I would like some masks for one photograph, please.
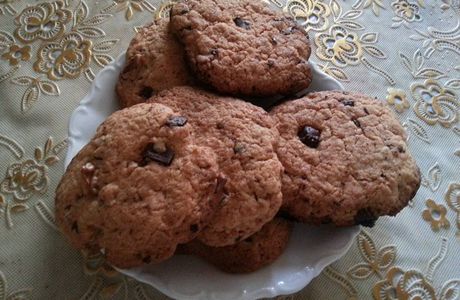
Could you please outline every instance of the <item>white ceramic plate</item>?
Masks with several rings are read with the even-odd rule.
[[[177,299],[254,299],[294,293],[303,288],[328,265],[341,257],[347,251],[359,230],[358,227],[341,228],[325,227],[315,227],[303,225],[296,225],[287,249],[279,259],[271,265],[251,274],[243,275],[232,275],[221,272],[212,266],[197,258],[189,256],[176,256],[164,263],[119,271],[156,288],[170,297]],[[115,91],[115,85],[119,74],[124,64],[124,52],[118,59],[103,69],[96,77],[92,85],[90,93],[83,99],[72,115],[69,124],[69,147],[65,162],[66,167],[82,147],[89,142],[99,125],[118,107]],[[308,91],[332,90],[343,89],[341,84],[319,70],[317,66],[313,64],[313,81]]]

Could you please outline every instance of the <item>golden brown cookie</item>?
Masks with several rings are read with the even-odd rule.
[[[277,148],[277,154],[285,169],[282,181],[284,202],[282,209],[296,219],[311,223],[333,223],[340,226],[359,224],[371,227],[379,216],[396,214],[407,205],[408,201],[414,197],[420,184],[420,175],[418,167],[408,151],[404,129],[389,109],[380,101],[362,94],[338,91],[327,91],[310,94],[303,98],[285,103],[274,108],[270,114],[275,118],[281,138]]]
[[[200,80],[213,87],[219,92],[242,96],[258,96],[291,95],[308,87],[312,80],[310,66],[308,62],[311,51],[307,33],[298,25],[293,18],[282,13],[271,9],[264,2],[257,0],[237,0],[233,1],[219,0],[190,0],[180,2],[174,5],[171,11],[171,29],[179,38],[184,45],[190,67]]]
[[[224,97],[190,87],[177,87],[160,93],[148,101],[165,104],[189,119],[194,135],[194,141],[198,144],[212,149],[216,154],[221,174],[226,180],[224,187],[225,198],[210,224],[197,237],[204,243],[211,246],[226,246],[242,240],[259,231],[264,224],[272,219],[278,211],[282,201],[281,186],[281,179],[282,167],[276,155],[274,147],[278,139],[278,135],[271,117],[260,108],[248,103],[232,98]]]
[[[183,48],[173,35],[168,32],[169,21],[165,19],[161,19],[146,25],[140,29],[131,42],[127,50],[125,67],[120,75],[116,88],[119,99],[119,103],[122,108],[141,103],[159,91],[176,86],[193,84],[193,80],[188,70],[185,60],[185,56]]]
[[[242,241],[230,246],[220,247],[210,247],[196,240],[184,245],[178,246],[178,253],[195,255],[200,257],[224,271],[231,273],[247,273],[256,271],[274,262],[284,251],[288,243],[292,227],[291,223],[281,218],[277,218],[264,225],[260,231]]]
[[[75,247],[103,251],[110,263],[122,268],[133,267],[145,263],[155,263],[167,259],[173,254],[178,243],[185,243],[195,238],[212,216],[221,198],[221,189],[215,188],[219,186],[218,168],[215,154],[211,149],[197,145],[191,135],[193,121],[163,105],[157,104],[140,104],[114,113],[98,128],[96,134],[71,162],[56,191],[56,217],[59,227]]]

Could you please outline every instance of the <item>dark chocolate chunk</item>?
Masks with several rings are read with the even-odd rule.
[[[343,99],[340,101],[343,105],[348,106],[354,106],[354,101],[349,99]]]
[[[270,68],[274,66],[275,65],[275,61],[271,59],[269,59],[268,62],[268,67]]]
[[[170,127],[181,127],[185,125],[186,125],[187,121],[188,121],[186,117],[182,116],[174,116],[170,118],[169,118],[167,122],[167,125]]]
[[[309,126],[305,126],[299,130],[298,135],[299,139],[306,145],[311,148],[317,148],[319,144],[320,140],[320,131],[317,129]]]
[[[278,42],[277,41],[275,37],[273,37],[271,38],[271,42],[273,45],[277,45]]]
[[[361,225],[367,227],[372,227],[374,226],[376,221],[377,221],[377,217],[367,208],[362,208],[364,209],[360,209],[355,216],[354,219],[356,225]]]
[[[154,90],[150,87],[147,86],[145,87],[139,92],[139,96],[140,96],[145,99],[149,99],[154,93]]]
[[[295,31],[296,27],[291,27],[293,26],[289,27],[281,31],[281,33],[285,35],[289,35],[293,33]]]
[[[397,148],[399,153],[405,153],[405,151],[403,147],[404,146],[399,145]]]
[[[199,227],[198,226],[197,224],[191,224],[190,227],[190,231],[194,233],[198,232]]]
[[[355,119],[352,119],[353,123],[358,127],[361,128],[361,124],[360,124],[359,120]]]
[[[144,166],[153,161],[163,165],[168,166],[170,165],[174,157],[174,152],[166,147],[166,150],[160,153],[155,150],[153,144],[148,144],[143,153],[143,160],[141,164],[143,166]]]
[[[216,181],[216,186],[214,192],[214,198],[218,203],[223,204],[225,203],[225,200],[228,196],[228,194],[225,188],[225,183],[226,185],[227,180],[226,178],[222,176],[218,176],[217,180]]]
[[[363,108],[365,109],[363,109],[366,114],[369,115],[369,113],[366,107]]]
[[[238,143],[236,143],[233,149],[235,155],[236,154],[240,154],[244,152],[245,148],[242,144]]]
[[[74,221],[71,226],[71,230],[77,233],[78,235],[79,233],[79,227],[77,221]]]
[[[217,56],[218,54],[218,49],[213,49],[209,52],[214,56]]]
[[[217,122],[216,128],[219,129],[224,129],[224,124],[219,122],[218,124]]]
[[[243,28],[247,30],[251,28],[251,24],[250,22],[239,17],[236,17],[234,20],[234,24],[235,22],[236,26]]]

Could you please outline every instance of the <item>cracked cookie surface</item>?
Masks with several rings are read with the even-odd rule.
[[[179,38],[184,45],[188,62],[192,70],[201,81],[214,87],[217,91],[234,95],[255,96],[288,95],[293,94],[309,86],[311,82],[311,71],[308,61],[311,51],[307,33],[291,18],[278,11],[271,10],[263,1],[243,0],[231,1],[219,0],[189,0],[175,4],[171,11],[171,29]]]
[[[183,116],[161,104],[140,104],[116,112],[99,126],[94,137],[77,155],[71,162],[56,191],[56,216],[58,225],[74,246],[104,252],[108,261],[118,267],[124,268],[137,266],[144,263],[155,263],[167,259],[173,254],[178,243],[185,243],[193,239],[212,217],[220,198],[216,189],[219,180],[216,156],[211,149],[196,145],[191,137],[192,120],[184,120]]]
[[[178,252],[182,254],[189,254],[198,256],[209,262],[225,272],[232,273],[247,273],[256,271],[263,267],[273,263],[283,252],[287,246],[292,229],[292,224],[281,218],[276,218],[263,226],[262,229],[253,235],[233,245],[222,247],[209,247],[196,240],[180,246]]]
[[[391,111],[380,101],[361,94],[337,91],[329,91],[309,94],[301,99],[285,103],[273,109],[270,114],[275,118],[281,138],[277,148],[278,156],[285,169],[282,180],[283,186],[283,210],[296,219],[311,223],[333,223],[340,226],[358,224],[371,226],[380,215],[394,215],[407,205],[408,201],[413,198],[420,184],[420,175],[419,170],[407,148],[405,131]]]
[[[185,59],[185,54],[182,45],[177,41],[175,36],[168,31],[169,25],[169,20],[161,19],[143,26],[131,41],[126,53],[126,61],[125,66],[119,77],[116,87],[120,105],[122,108],[145,102],[149,98],[156,93],[162,90],[176,86],[193,84],[193,79],[189,72]]]
[[[236,243],[259,231],[264,224],[272,219],[278,211],[282,201],[281,186],[281,177],[282,167],[276,155],[274,147],[279,136],[274,126],[273,119],[262,109],[246,102],[232,98],[220,96],[190,87],[177,87],[160,93],[148,101],[164,104],[183,115],[192,122],[195,143],[210,148],[216,153],[220,172],[225,179],[224,190],[225,196],[222,200],[221,206],[210,223],[197,237],[204,243],[211,246],[224,246]]]

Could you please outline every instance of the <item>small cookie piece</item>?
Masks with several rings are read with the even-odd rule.
[[[211,148],[216,153],[220,171],[226,182],[222,184],[225,196],[222,201],[221,206],[208,226],[199,234],[198,239],[210,246],[224,246],[233,244],[248,237],[258,231],[264,224],[272,219],[278,211],[282,201],[281,186],[281,179],[282,167],[276,155],[274,147],[279,136],[272,119],[268,114],[260,108],[240,100],[218,96],[211,93],[189,87],[177,87],[160,93],[148,101],[165,104],[187,118],[191,123],[194,133],[195,142],[199,145]]]
[[[339,226],[345,226],[357,224],[371,226],[379,216],[396,214],[407,205],[408,201],[414,197],[420,184],[420,175],[418,167],[407,149],[405,131],[393,114],[382,102],[362,94],[337,91],[327,91],[310,94],[301,99],[285,103],[273,109],[271,115],[275,118],[281,138],[277,148],[278,156],[285,169],[282,181],[283,185],[283,210],[296,219],[310,223],[332,223]]]
[[[104,252],[108,261],[118,267],[125,268],[137,266],[144,263],[155,263],[167,259],[173,254],[178,243],[185,243],[193,239],[206,224],[211,217],[222,196],[216,188],[219,181],[216,157],[211,149],[195,145],[191,136],[191,121],[185,122],[183,116],[160,104],[140,104],[114,113],[98,128],[94,137],[78,154],[71,162],[56,191],[56,216],[58,225],[74,246]]]
[[[284,251],[288,243],[292,228],[292,224],[281,218],[276,218],[263,226],[261,230],[248,238],[233,245],[222,247],[210,247],[196,240],[178,247],[178,254],[188,254],[198,256],[209,262],[225,272],[232,273],[248,273],[256,271],[274,262]]]
[[[124,69],[120,75],[116,88],[119,99],[119,103],[122,108],[127,107],[144,102],[153,95],[159,91],[176,86],[193,84],[193,79],[190,75],[185,60],[185,54],[182,46],[168,30],[169,25],[169,21],[161,18],[160,20],[150,23],[141,28],[131,42],[126,53],[126,61]]]
[[[188,61],[191,68],[201,81],[212,86],[219,92],[243,96],[258,96],[291,95],[308,87],[312,80],[310,66],[308,62],[311,52],[307,33],[296,23],[294,19],[277,11],[271,10],[264,2],[257,0],[189,0],[173,5],[171,12],[171,30],[177,34],[185,47]]]

